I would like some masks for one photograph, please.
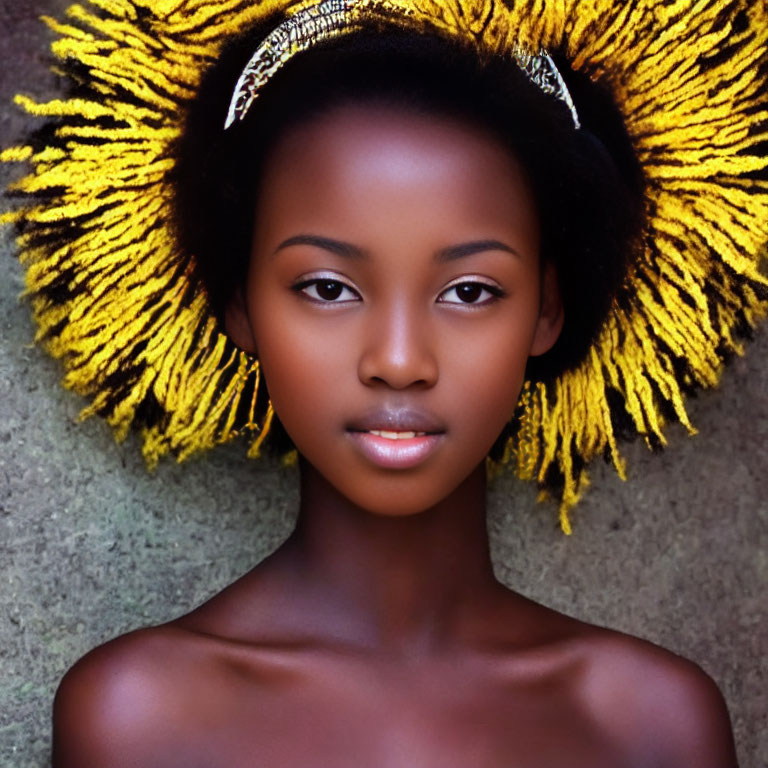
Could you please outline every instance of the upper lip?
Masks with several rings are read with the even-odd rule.
[[[445,433],[445,427],[437,417],[425,410],[406,407],[398,408],[378,407],[368,411],[359,418],[355,419],[348,424],[349,431],[368,431],[375,430],[399,432]]]

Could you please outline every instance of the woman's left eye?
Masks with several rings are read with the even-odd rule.
[[[315,301],[325,303],[340,303],[359,299],[358,294],[349,287],[338,280],[320,278],[305,281],[295,286],[295,290],[305,295]]]
[[[464,282],[453,285],[442,292],[438,298],[438,302],[445,303],[477,305],[489,303],[497,298],[503,296],[503,291],[499,287],[480,282]]]

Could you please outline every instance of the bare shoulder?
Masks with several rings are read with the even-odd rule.
[[[714,681],[696,664],[648,642],[612,631],[597,629],[585,642],[587,662],[582,693],[592,712],[620,743],[632,751],[641,750],[643,754],[654,757],[659,766],[708,768],[735,768],[736,760],[729,715],[722,695]]]
[[[87,654],[70,669],[61,682],[55,698],[53,723],[54,733],[53,768],[88,765],[94,768],[169,765],[163,754],[189,727],[189,703],[193,701],[189,684],[195,680],[194,669],[201,659],[200,638],[170,625],[133,632],[106,643]]]

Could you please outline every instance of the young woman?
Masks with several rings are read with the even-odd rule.
[[[550,353],[568,322],[593,298],[572,282],[572,271],[600,280],[589,246],[610,264],[605,242],[628,228],[631,193],[603,149],[581,147],[569,113],[524,77],[513,60],[483,67],[475,53],[433,36],[376,33],[306,53],[274,80],[251,119],[269,127],[215,140],[208,157],[185,147],[180,183],[181,223],[196,222],[190,235],[205,273],[214,273],[228,335],[244,350],[258,357],[276,415],[301,456],[301,509],[296,531],[279,551],[226,591],[180,620],[118,639],[92,653],[70,672],[57,695],[54,764],[69,765],[335,765],[615,765],[723,766],[735,764],[727,714],[715,686],[696,667],[650,645],[566,618],[507,591],[493,577],[485,528],[485,460],[516,406],[530,359]],[[230,198],[229,223],[210,216],[222,187]],[[199,190],[184,177],[196,171],[212,190],[189,211]],[[569,228],[577,209],[593,218]],[[239,229],[251,235],[249,243],[228,235]],[[600,216],[613,222],[608,236]]]
[[[521,57],[487,55],[438,29],[405,31],[376,17],[372,24],[292,51],[242,109],[221,86],[246,63],[238,44],[211,71],[189,113],[173,176],[177,236],[195,258],[196,275],[230,340],[257,362],[270,396],[266,407],[257,391],[237,409],[273,424],[275,442],[297,448],[301,472],[301,502],[297,530],[275,554],[211,601],[176,621],[121,637],[87,655],[65,677],[55,701],[55,766],[564,765],[733,766],[735,759],[727,713],[717,688],[696,666],[647,643],[576,621],[526,600],[498,584],[491,568],[485,525],[486,457],[502,455],[508,444],[509,421],[525,385],[551,385],[588,358],[623,286],[628,262],[642,264],[645,180],[618,115],[600,90],[566,73],[555,97],[521,69]],[[231,100],[237,123],[227,133],[220,128]],[[251,49],[265,37],[260,28],[246,39]],[[146,397],[142,419],[158,425]],[[126,378],[144,373],[122,369],[110,374]],[[218,382],[224,400],[234,392]]]

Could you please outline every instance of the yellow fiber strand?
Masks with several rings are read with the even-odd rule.
[[[33,155],[34,151],[32,147],[26,146],[21,146],[17,147],[11,147],[0,153],[0,162],[12,163],[15,162],[24,162],[29,160]]]

